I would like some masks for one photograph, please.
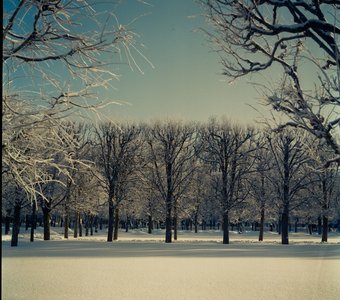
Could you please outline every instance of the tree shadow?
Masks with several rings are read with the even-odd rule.
[[[286,258],[309,259],[340,259],[340,244],[299,244],[283,245],[275,243],[269,244],[233,242],[227,245],[221,243],[211,242],[176,242],[167,244],[158,241],[140,242],[132,241],[124,242],[120,241],[111,243],[103,241],[73,240],[53,240],[49,241],[35,241],[34,243],[22,242],[17,248],[10,247],[10,242],[6,241],[2,242],[2,258],[19,257],[67,257],[74,258],[78,257],[101,258],[105,258],[110,257],[114,258],[143,257],[172,257],[213,258]]]

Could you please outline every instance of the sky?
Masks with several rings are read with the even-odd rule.
[[[134,55],[143,73],[141,73],[135,66],[132,71],[127,64],[120,66],[118,71],[121,76],[120,80],[114,83],[115,89],[106,91],[106,97],[127,103],[121,106],[115,106],[104,113],[110,117],[126,119],[143,120],[170,118],[205,121],[212,116],[224,116],[238,122],[251,123],[261,115],[248,105],[256,106],[260,96],[251,84],[244,80],[232,85],[228,84],[228,78],[221,75],[223,70],[217,54],[211,48],[203,33],[197,30],[201,27],[206,26],[202,10],[194,0],[147,0],[148,5],[136,0],[126,0],[118,7],[116,12],[119,22],[125,24],[136,18],[129,28],[139,35],[136,41],[136,46],[151,63],[151,65],[135,51]]]
[[[243,78],[232,84],[228,83],[228,78],[222,75],[223,69],[219,56],[212,48],[200,28],[209,28],[203,16],[204,12],[196,0],[126,0],[104,1],[88,0],[99,10],[95,20],[89,18],[79,23],[83,33],[89,31],[94,22],[98,21],[101,30],[104,25],[106,15],[114,13],[118,21],[136,34],[135,44],[129,48],[138,65],[129,65],[123,52],[122,61],[117,60],[118,55],[112,58],[115,73],[119,74],[120,81],[114,80],[112,88],[98,92],[99,99],[116,101],[123,105],[106,106],[100,113],[111,120],[131,120],[144,121],[156,119],[172,118],[188,120],[206,121],[211,117],[223,117],[239,123],[248,124],[263,120],[263,115],[268,116],[269,108],[259,104],[263,97],[254,83],[260,81],[272,87],[277,83],[277,79],[282,70],[274,66],[259,75],[254,75]],[[62,66],[59,61],[48,61],[47,69],[41,66],[41,71],[26,64],[18,64],[15,60],[16,80],[9,80],[12,90],[21,90],[23,100],[28,98],[25,91],[31,92],[31,101],[43,106],[45,99],[37,100],[36,93],[47,89],[47,97],[56,94],[50,83],[45,80],[41,73],[52,78],[51,82],[58,81],[63,89],[87,83],[76,77],[66,76],[69,66]],[[304,64],[301,79],[306,89],[314,89],[312,74],[316,77],[316,72],[308,69],[309,64]],[[31,31],[33,14],[24,13],[21,20],[26,19],[28,28],[24,27],[20,21],[17,28]],[[4,10],[13,10],[14,0],[8,0],[3,3]]]

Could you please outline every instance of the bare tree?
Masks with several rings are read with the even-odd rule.
[[[311,158],[311,181],[315,182],[310,188],[311,199],[315,199],[317,206],[313,209],[319,213],[320,228],[319,233],[322,233],[321,242],[328,242],[329,218],[330,217],[332,208],[340,195],[336,187],[340,186],[339,171],[339,166],[334,165],[327,168],[324,167],[324,162],[328,160],[329,154],[328,150],[315,140],[311,140],[310,154]]]
[[[5,125],[4,136],[3,159],[2,172],[8,177],[12,178],[16,185],[26,193],[26,198],[32,202],[32,206],[37,206],[37,199],[40,199],[45,217],[46,215],[44,238],[49,240],[49,222],[48,220],[51,207],[48,203],[52,196],[62,200],[59,196],[56,196],[57,186],[62,186],[61,175],[68,177],[70,169],[67,162],[72,159],[66,145],[67,136],[63,134],[64,127],[59,128],[45,127],[41,123],[33,125],[30,127],[21,127],[21,122],[13,124],[15,128],[11,127],[11,121]],[[23,120],[23,123],[27,122],[30,118],[23,115],[15,121]],[[4,118],[8,117],[7,111],[9,110],[5,109]],[[58,135],[58,139],[54,138]],[[58,205],[61,202],[57,201]],[[54,131],[58,132],[56,135]]]
[[[304,136],[302,135],[294,134],[292,131],[287,130],[273,137],[269,137],[268,140],[271,151],[273,155],[273,166],[277,173],[271,177],[271,182],[274,186],[274,190],[277,191],[277,198],[279,199],[279,203],[281,215],[282,227],[281,240],[282,244],[289,244],[289,240],[288,236],[289,232],[289,215],[291,211],[302,204],[301,198],[299,197],[299,193],[307,188],[310,183],[309,174],[305,168],[310,159],[307,154],[303,146],[304,140]]]
[[[338,0],[324,1],[296,1],[286,0],[282,1],[224,0],[203,0],[204,6],[207,10],[208,21],[214,27],[215,31],[207,32],[210,39],[221,56],[225,74],[233,80],[246,75],[273,70],[277,73],[276,65],[282,68],[282,76],[278,86],[274,81],[269,83],[275,87],[263,86],[267,104],[271,105],[272,109],[280,112],[289,117],[291,121],[281,125],[276,129],[281,130],[287,126],[299,127],[311,133],[322,140],[332,149],[334,156],[327,161],[326,166],[335,161],[340,163],[340,152],[339,139],[336,135],[336,131],[340,126],[339,110],[340,104],[340,59],[338,42],[340,31],[338,14],[339,4]],[[305,81],[306,73],[311,78]]]
[[[6,173],[5,176],[3,174],[2,178],[4,186],[3,185],[2,194],[3,199],[2,202],[2,209],[6,205],[8,215],[13,212],[12,222],[11,243],[11,247],[15,247],[18,246],[18,242],[20,229],[21,219],[21,213],[24,208],[29,206],[30,202],[24,190],[14,181],[12,176],[8,176]],[[8,225],[8,232],[9,230],[9,223]]]
[[[83,123],[68,122],[64,125],[67,137],[64,141],[66,145],[64,146],[68,155],[71,159],[64,164],[69,170],[69,176],[63,176],[62,180],[64,184],[63,190],[64,194],[63,206],[64,210],[64,238],[68,238],[68,231],[70,224],[70,211],[72,204],[72,193],[74,196],[74,189],[79,189],[74,185],[83,183],[82,178],[78,177],[86,177],[86,173],[89,173],[89,169],[94,166],[94,162],[89,160],[90,135],[90,126]],[[86,189],[83,184],[81,189],[86,190]]]
[[[249,184],[251,188],[251,194],[254,199],[258,205],[260,212],[260,222],[259,241],[263,241],[264,232],[265,214],[268,203],[271,197],[271,191],[268,178],[272,175],[271,171],[270,154],[269,148],[266,142],[266,133],[257,136],[257,148],[255,156],[254,173],[250,176],[249,180]]]
[[[184,124],[178,121],[167,121],[163,123],[157,122],[152,125],[147,133],[147,142],[149,145],[150,154],[149,163],[150,177],[148,178],[152,183],[165,203],[165,225],[166,229],[165,236],[165,243],[172,243],[172,227],[176,228],[177,224],[177,216],[176,211],[178,202],[187,190],[194,171],[192,162],[195,156],[195,127],[191,124]]]
[[[134,192],[133,201],[131,198],[131,202],[129,212],[138,215],[142,218],[147,219],[148,227],[148,233],[151,234],[154,228],[154,223],[161,220],[164,215],[165,208],[165,203],[159,199],[159,192],[152,178],[152,169],[148,166],[147,160],[148,156],[146,152],[142,155],[145,159],[145,163],[140,170],[139,178],[133,188]],[[145,146],[143,151],[147,152],[148,150]]]
[[[215,175],[217,187],[220,195],[221,211],[223,222],[223,244],[229,244],[229,214],[231,210],[241,204],[246,198],[249,193],[249,188],[247,184],[247,175],[251,170],[254,160],[251,153],[255,151],[255,146],[253,142],[254,130],[250,128],[245,129],[232,125],[226,121],[218,122],[212,119],[203,132],[203,139],[205,142],[205,149],[203,159],[211,163],[213,171],[212,175]]]
[[[136,170],[139,161],[141,148],[141,140],[139,139],[140,129],[136,125],[105,123],[95,129],[97,145],[96,162],[100,172],[99,180],[107,195],[107,201],[109,208],[109,213],[108,236],[107,241],[111,242],[113,238],[114,221],[115,223],[115,234],[114,239],[118,239],[119,205],[126,197],[126,190],[129,186],[131,177]]]
[[[189,210],[191,214],[194,225],[194,230],[196,234],[198,232],[199,218],[203,214],[202,211],[203,207],[206,202],[211,201],[210,197],[211,189],[210,166],[202,161],[196,162],[197,166],[193,177],[191,182],[188,196],[188,200],[190,204]]]
[[[99,173],[99,170],[97,170],[95,165],[92,165],[91,171],[88,167],[78,169],[78,173],[73,179],[73,183],[70,196],[70,200],[68,203],[69,214],[70,219],[73,219],[74,225],[73,232],[74,238],[78,237],[78,233],[81,237],[82,218],[85,214],[94,216],[98,218],[99,213],[103,208],[106,203],[103,199],[105,199],[106,195],[98,180],[97,176],[93,176],[93,173]]]

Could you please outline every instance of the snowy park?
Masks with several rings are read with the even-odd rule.
[[[111,243],[106,242],[106,231],[100,231],[92,236],[64,239],[62,229],[52,230],[50,241],[43,241],[42,228],[37,227],[35,242],[29,243],[29,234],[22,228],[19,238],[19,247],[10,247],[10,237],[2,235],[2,300],[31,299],[139,299],[143,300],[164,299],[273,299],[308,300],[312,299],[335,300],[340,298],[340,234],[330,232],[328,243],[320,243],[320,238],[317,234],[309,235],[304,232],[290,234],[290,245],[280,245],[280,235],[265,231],[263,242],[257,242],[257,232],[230,232],[231,243],[225,246],[221,241],[222,233],[217,230],[200,231],[196,233],[189,231],[179,231],[178,240],[169,244],[164,243],[164,230],[155,230],[153,234],[148,234],[146,230],[140,229],[127,232],[121,230],[119,240]]]
[[[249,300],[340,300],[340,43],[339,0],[308,1],[304,0],[259,1],[247,0],[162,0],[97,1],[93,0],[7,0],[3,2],[2,145],[2,253],[1,300]]]

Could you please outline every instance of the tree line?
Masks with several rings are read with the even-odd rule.
[[[289,228],[293,222],[307,224],[318,220],[322,230],[321,241],[327,242],[330,222],[340,223],[340,184],[339,167],[336,163],[325,168],[325,163],[332,154],[327,146],[305,131],[286,128],[279,132],[235,124],[227,120],[211,118],[208,122],[186,122],[175,120],[158,121],[147,123],[123,123],[104,122],[97,125],[64,121],[57,134],[59,145],[55,148],[56,140],[48,148],[32,147],[38,139],[52,140],[53,132],[33,127],[16,137],[17,147],[31,152],[33,156],[46,158],[50,163],[39,166],[39,181],[35,175],[30,180],[34,195],[27,193],[27,189],[20,185],[13,170],[3,167],[2,220],[12,218],[12,246],[17,246],[20,222],[25,214],[30,215],[31,241],[34,241],[34,231],[38,213],[42,215],[41,222],[44,228],[44,240],[50,240],[51,226],[57,216],[64,226],[64,238],[69,238],[69,227],[72,222],[74,237],[78,236],[84,221],[86,230],[93,229],[93,224],[107,227],[107,242],[117,240],[121,223],[128,230],[130,222],[137,219],[147,226],[150,234],[155,223],[165,229],[165,242],[170,243],[177,238],[177,231],[181,223],[187,230],[190,223],[197,233],[199,224],[203,225],[210,221],[219,225],[223,232],[223,244],[229,244],[230,226],[244,222],[256,222],[259,229],[259,241],[263,240],[265,224],[278,224],[282,244],[289,244]],[[10,230],[7,224],[6,234]]]
[[[115,3],[111,3],[104,11],[96,1],[23,1],[6,2],[4,6],[3,47],[2,148],[3,218],[13,216],[12,245],[17,246],[20,219],[23,209],[31,208],[33,221],[38,211],[43,213],[44,239],[50,239],[50,221],[52,213],[62,215],[66,239],[70,221],[81,229],[81,218],[92,224],[100,214],[108,221],[108,242],[118,237],[119,219],[138,216],[152,224],[152,220],[160,220],[165,223],[167,243],[177,238],[177,223],[184,219],[193,220],[196,228],[198,221],[213,218],[223,223],[223,243],[229,243],[229,224],[233,225],[235,220],[260,218],[260,239],[263,239],[263,220],[278,220],[282,225],[282,243],[289,243],[287,227],[293,218],[300,220],[318,218],[323,225],[322,241],[326,241],[328,221],[338,218],[339,180],[338,169],[340,160],[339,135],[339,65],[339,49],[336,42],[340,32],[336,15],[338,1],[311,1],[255,2],[206,0],[201,2],[212,30],[204,31],[221,58],[224,73],[232,81],[244,76],[261,73],[276,67],[269,81],[258,85],[264,96],[264,104],[270,106],[272,111],[288,117],[288,121],[274,128],[276,132],[261,131],[214,120],[204,124],[188,124],[172,121],[136,125],[107,123],[95,126],[66,122],[67,117],[91,113],[98,114],[98,108],[112,103],[99,97],[99,90],[112,88],[111,82],[119,77],[113,61],[124,61],[132,68],[140,70],[139,59],[152,65],[139,50],[136,37],[127,24],[118,23]],[[306,74],[314,75],[305,80]],[[31,229],[31,241],[35,237]]]

